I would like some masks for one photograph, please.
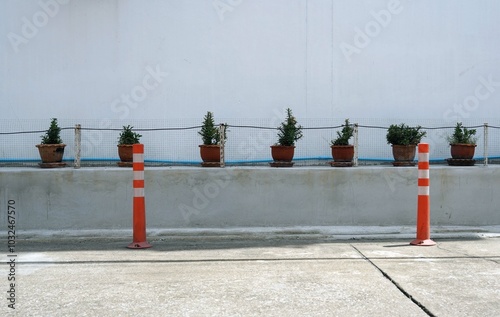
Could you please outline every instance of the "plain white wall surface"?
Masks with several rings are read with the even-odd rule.
[[[497,24],[500,17],[500,2],[495,0],[474,1],[470,0],[415,1],[379,0],[364,1],[328,0],[216,0],[212,1],[178,0],[163,1],[105,0],[42,0],[38,1],[0,1],[0,108],[3,119],[10,120],[61,118],[126,120],[130,119],[201,118],[208,109],[225,118],[270,118],[277,109],[290,106],[298,118],[431,118],[451,122],[477,118],[500,118],[500,29]]]

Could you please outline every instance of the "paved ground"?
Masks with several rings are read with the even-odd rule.
[[[284,238],[240,239],[222,238],[157,237],[149,240],[155,247],[145,250],[132,250],[124,248],[131,241],[126,238],[36,238],[18,240],[16,245],[15,288],[15,311],[8,308],[9,270],[7,253],[3,254],[0,274],[1,304],[0,315],[35,316],[371,316],[500,316],[500,237],[470,239],[436,240],[438,246],[428,247],[409,246],[409,240],[353,240],[297,239],[292,236]]]

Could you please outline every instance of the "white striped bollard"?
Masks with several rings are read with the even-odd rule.
[[[437,245],[434,241],[430,239],[430,175],[429,170],[430,166],[429,161],[429,144],[425,143],[420,143],[418,146],[418,188],[417,211],[417,231],[416,238],[409,244],[421,246],[428,246]]]
[[[149,248],[153,246],[147,242],[146,237],[145,199],[144,190],[144,144],[133,144],[133,190],[134,194],[133,201],[133,242],[127,246],[128,248],[139,249]]]

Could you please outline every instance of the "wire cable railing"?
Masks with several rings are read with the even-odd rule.
[[[201,162],[197,146],[201,143],[198,132],[202,125],[191,124],[181,125],[163,125],[149,126],[138,120],[134,131],[143,133],[141,141],[146,146],[145,163],[163,165],[196,165]],[[277,127],[261,124],[243,124],[235,123],[224,123],[228,133],[228,141],[225,147],[225,161],[227,165],[255,165],[264,164],[271,161],[269,146],[275,144]],[[68,146],[65,156],[65,161],[73,161],[75,157],[74,153],[81,153],[81,161],[87,166],[106,165],[119,161],[116,149],[117,133],[123,129],[111,126],[98,127],[90,122],[78,128],[82,140],[80,145],[74,143],[76,127],[65,124],[61,129],[61,133]],[[301,165],[320,165],[332,159],[330,152],[330,143],[343,124],[315,124],[308,122],[302,126],[305,137],[297,142],[295,160]],[[39,135],[47,131],[39,128],[22,130],[18,128],[11,131],[0,131],[0,142],[4,150],[0,150],[0,166],[16,166],[35,165],[39,160],[34,145],[39,143]],[[367,165],[388,163],[393,160],[384,135],[390,125],[381,124],[354,124],[356,128],[354,136],[358,163]],[[465,127],[478,130],[477,137],[478,141],[475,159],[485,165],[497,163],[500,159],[500,125],[495,125],[471,123]],[[456,126],[437,124],[421,126],[422,130],[427,131],[427,136],[423,141],[431,144],[431,162],[445,164],[449,151],[445,136],[450,133]]]

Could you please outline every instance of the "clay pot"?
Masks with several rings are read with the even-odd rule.
[[[62,160],[64,153],[65,144],[39,144],[35,146],[38,148],[42,163],[58,163],[62,162]]]
[[[354,146],[352,145],[333,145],[331,146],[332,156],[335,162],[350,162],[353,160],[354,154]]]
[[[403,163],[409,163],[413,162],[415,157],[416,151],[416,145],[392,145],[392,150],[394,159],[396,164]]]
[[[133,145],[131,144],[121,144],[117,146],[118,148],[118,153],[121,161],[124,162],[133,162]]]
[[[271,154],[274,161],[285,162],[291,162],[294,156],[294,152],[295,146],[288,146],[275,145],[271,146]]]
[[[220,162],[220,153],[221,155],[220,149],[220,145],[199,145],[200,149],[200,155],[202,160],[206,163],[216,163]]]
[[[475,144],[451,144],[451,155],[453,159],[472,159],[474,155],[476,146]]]

